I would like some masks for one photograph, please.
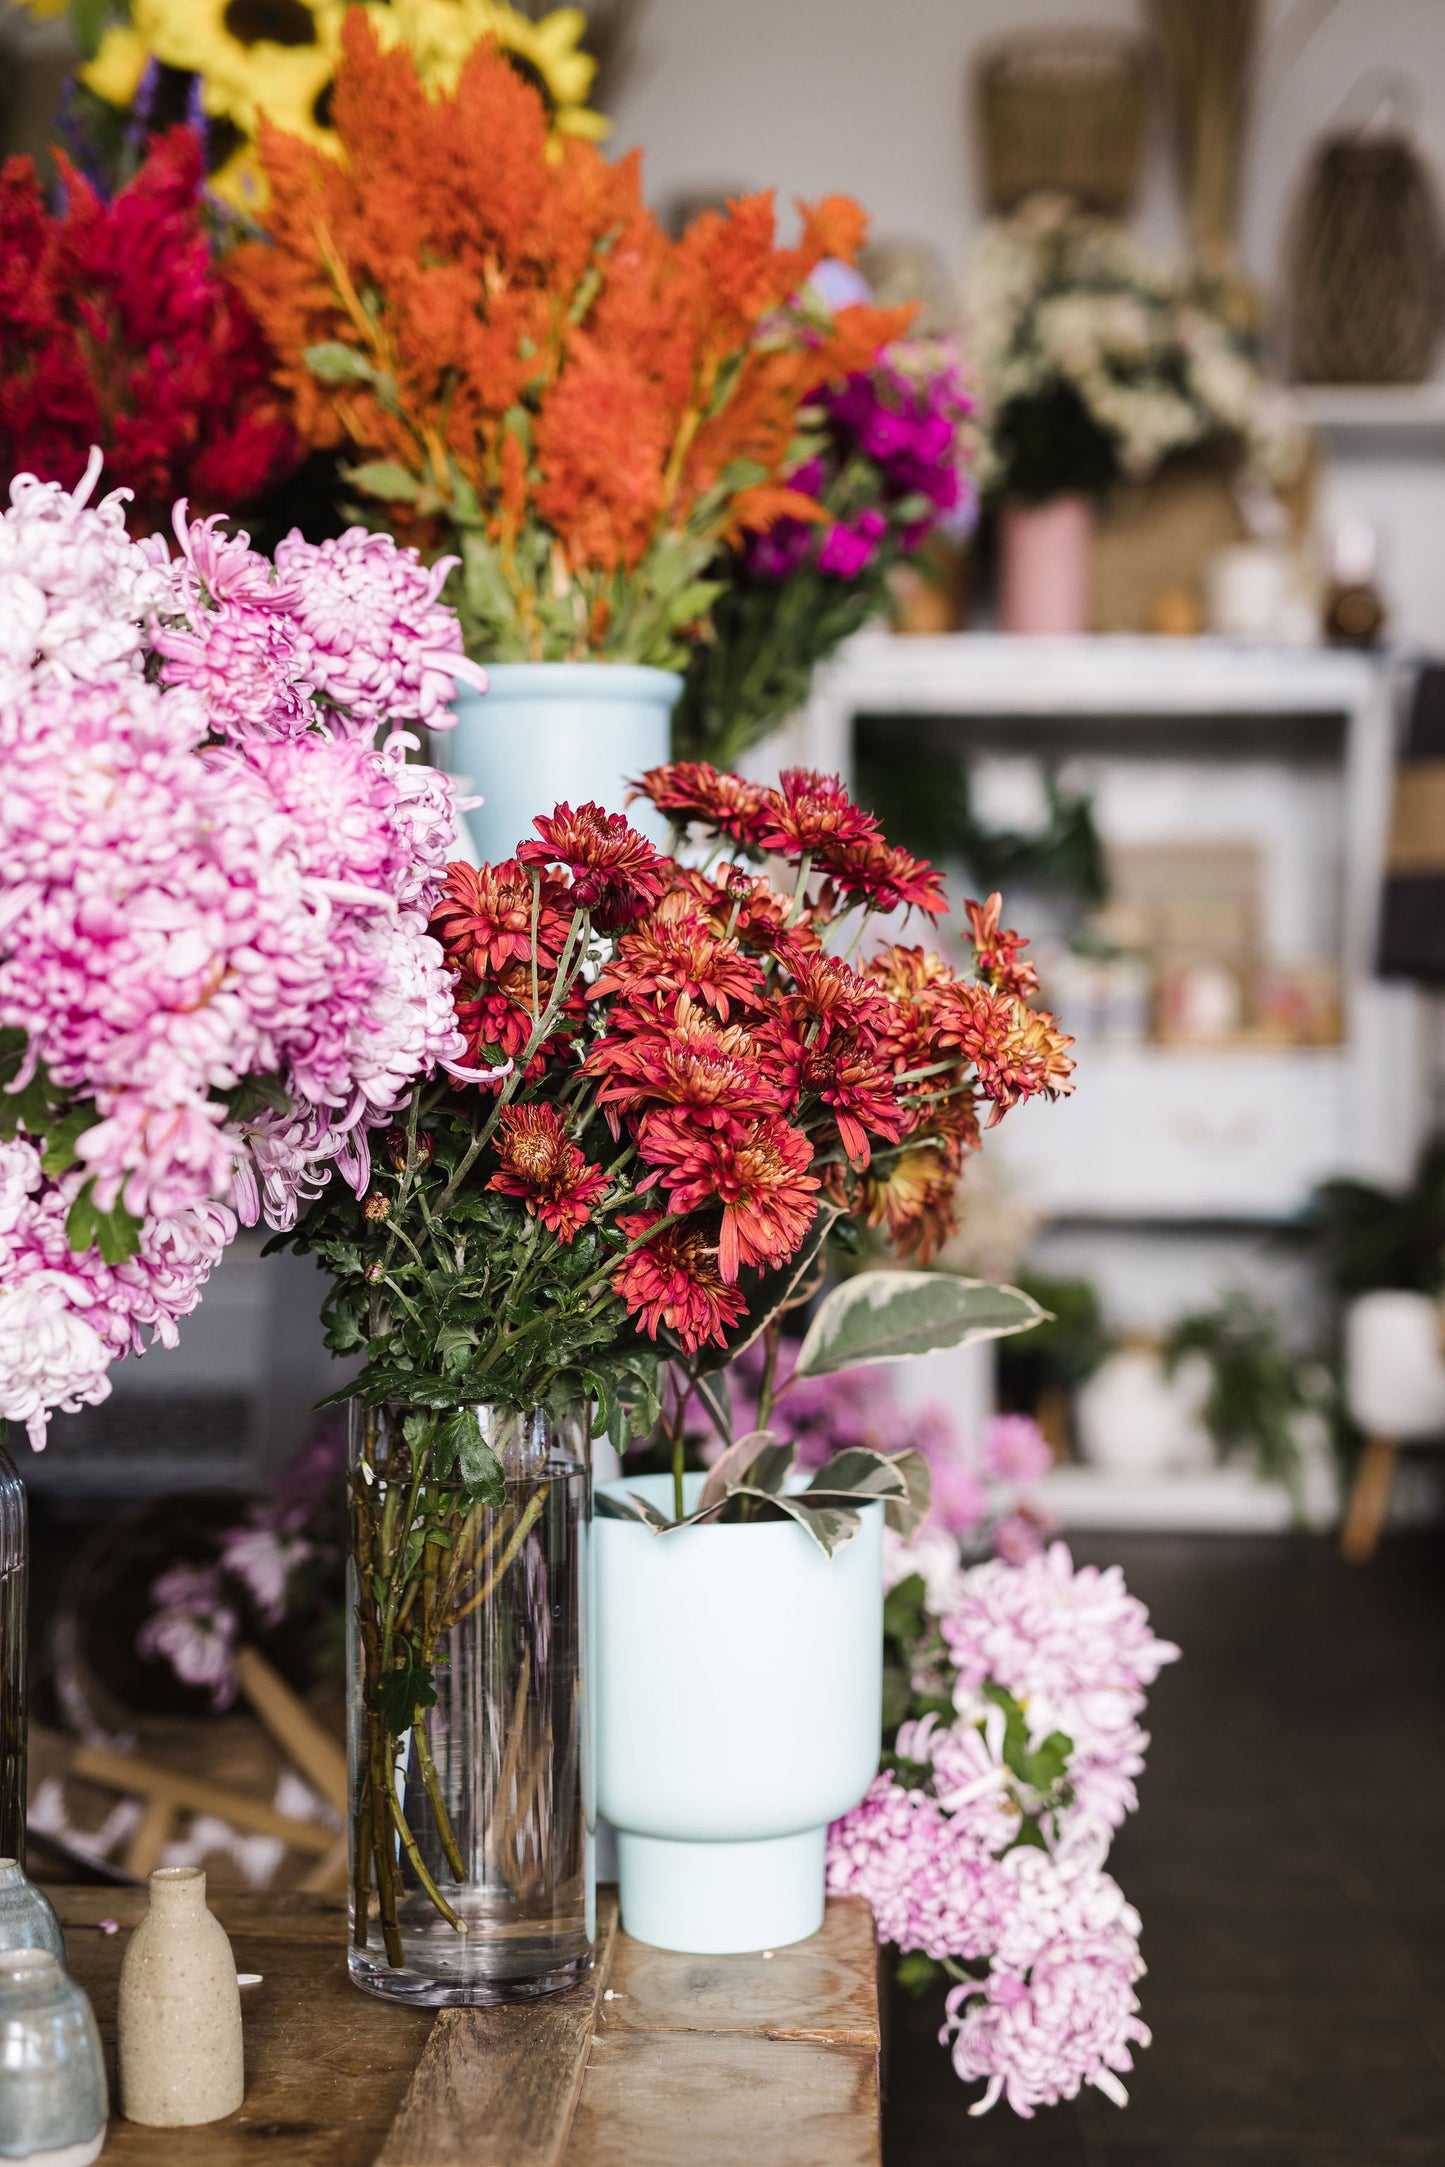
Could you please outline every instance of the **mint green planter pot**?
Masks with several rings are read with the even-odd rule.
[[[777,1948],[808,1937],[823,1923],[826,1826],[858,1802],[877,1769],[881,1721],[883,1508],[865,1504],[859,1533],[831,1560],[792,1522],[707,1526],[656,1536],[638,1523],[598,1517],[593,1521],[598,1807],[616,1828],[622,1924],[636,1939],[683,1953],[722,1954]],[[597,1486],[600,1494],[635,1492],[670,1513],[670,1476],[617,1478]],[[697,1474],[684,1485],[690,1510],[704,1480]]]
[[[533,820],[564,800],[574,807],[591,799],[610,812],[622,812],[627,780],[670,758],[670,717],[683,689],[681,675],[644,666],[578,662],[488,665],[489,691],[483,696],[462,689],[455,702],[456,727],[439,740],[448,768],[486,801],[464,817],[476,863],[496,862],[510,857],[520,841],[534,837]],[[630,813],[635,825],[661,841],[666,826],[643,804]]]

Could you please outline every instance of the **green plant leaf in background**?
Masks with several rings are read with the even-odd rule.
[[[861,1273],[831,1290],[810,1325],[795,1365],[795,1376],[822,1376],[858,1365],[895,1360],[1027,1331],[1047,1315],[1031,1297],[1014,1287],[996,1286],[942,1272],[882,1270]]]

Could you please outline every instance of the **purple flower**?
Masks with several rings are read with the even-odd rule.
[[[823,573],[847,580],[855,579],[873,560],[887,528],[886,520],[881,512],[869,510],[850,523],[834,525],[825,536],[819,552],[818,568]]]

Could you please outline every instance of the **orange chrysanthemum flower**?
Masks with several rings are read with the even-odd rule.
[[[590,1050],[585,1065],[589,1074],[603,1078],[597,1101],[613,1122],[619,1114],[636,1115],[653,1106],[686,1108],[696,1125],[729,1126],[742,1119],[783,1109],[787,1103],[785,1089],[769,1072],[777,1066],[777,1039],[771,1030],[760,1033],[740,1024],[720,1024],[684,992],[669,1006],[624,1009],[614,1017],[613,1030]]]
[[[1023,1099],[1042,1094],[1052,1099],[1072,1092],[1074,1063],[1065,1050],[1074,1040],[1058,1030],[1050,1013],[1032,1010],[1014,994],[982,984],[959,982],[948,992],[940,1006],[936,1041],[941,1048],[956,1047],[975,1068],[982,1093],[994,1103],[989,1126],[995,1126],[1006,1110]]]
[[[1039,989],[1038,970],[1031,961],[1020,961],[1020,952],[1029,942],[1015,931],[1001,927],[1002,896],[996,890],[982,906],[971,898],[965,906],[973,945],[976,951],[979,973],[986,982],[1027,999]]]
[[[509,1107],[502,1112],[494,1140],[498,1169],[487,1182],[487,1189],[524,1200],[529,1214],[536,1216],[565,1245],[570,1244],[608,1188],[607,1178],[569,1138],[555,1110],[544,1102]]]
[[[718,1252],[723,1279],[732,1284],[745,1264],[766,1267],[785,1261],[801,1245],[816,1212],[820,1179],[806,1171],[814,1154],[807,1137],[776,1114],[726,1127],[700,1127],[687,1114],[669,1109],[646,1116],[638,1142],[643,1161],[659,1170],[673,1209],[689,1213],[715,1202],[723,1206]]]
[[[709,1342],[725,1348],[727,1330],[740,1320],[747,1305],[739,1289],[724,1282],[718,1263],[716,1245],[695,1223],[664,1226],[658,1234],[623,1259],[611,1281],[629,1312],[655,1342],[661,1327],[673,1332],[685,1353],[695,1353]],[[633,1240],[658,1223],[658,1214],[627,1214],[619,1218],[620,1229]]]
[[[534,900],[532,878],[516,859],[478,868],[459,862],[449,865],[443,893],[430,920],[429,930],[442,947],[453,970],[478,979],[532,953]],[[536,921],[537,954],[543,962],[553,964],[559,959],[571,916],[564,884],[543,872]]]
[[[736,940],[720,939],[699,912],[669,913],[665,908],[620,941],[616,956],[595,979],[589,996],[594,1002],[620,993],[630,1004],[686,996],[691,1002],[708,1006],[726,1023],[733,1003],[748,1008],[760,1003],[764,989],[761,971],[753,960],[744,956]]]

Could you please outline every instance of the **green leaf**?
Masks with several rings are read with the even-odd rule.
[[[594,1509],[599,1517],[627,1520],[645,1526],[655,1535],[665,1533],[680,1525],[693,1524],[698,1516],[694,1515],[690,1521],[675,1523],[641,1496],[631,1492],[620,1498],[608,1492],[599,1491],[595,1497]]]
[[[922,1636],[926,1623],[926,1584],[921,1574],[914,1573],[899,1582],[885,1595],[883,1616],[885,1636],[910,1643]]]
[[[69,1171],[77,1162],[76,1146],[81,1136],[97,1123],[97,1111],[92,1101],[71,1103],[51,1125],[41,1159],[42,1171],[48,1176],[55,1178]]]
[[[119,1265],[140,1248],[141,1221],[133,1217],[119,1200],[107,1211],[101,1211],[95,1202],[92,1182],[87,1182],[71,1205],[66,1221],[66,1240],[73,1254],[83,1254],[92,1247],[98,1248],[102,1261],[109,1265]]]
[[[506,1488],[504,1471],[495,1453],[483,1438],[475,1411],[469,1407],[458,1410],[441,1424],[438,1434],[439,1447],[454,1458],[464,1487],[474,1500],[498,1508],[505,1502]]]
[[[0,1027],[0,1138],[9,1139],[22,1128],[32,1137],[43,1137],[54,1120],[50,1085],[42,1065],[37,1063],[29,1083],[19,1092],[11,1087],[22,1072],[28,1055],[28,1033],[17,1027]]]
[[[822,1376],[859,1365],[900,1359],[1026,1331],[1046,1315],[1036,1302],[1016,1288],[992,1285],[942,1272],[881,1270],[862,1273],[833,1289],[811,1322],[795,1366],[794,1376]]]
[[[708,1471],[699,1498],[698,1511],[705,1511],[720,1505],[734,1489],[754,1479],[760,1462],[782,1449],[786,1454],[786,1466],[790,1468],[795,1454],[793,1445],[778,1448],[770,1430],[757,1430],[735,1440]],[[769,1490],[781,1485],[760,1480],[757,1486]]]
[[[330,385],[375,381],[376,371],[366,357],[350,346],[340,341],[324,341],[304,348],[302,358],[307,368],[318,381]]]
[[[948,1982],[948,1975],[942,1965],[922,1952],[915,1950],[900,1956],[894,1965],[894,1976],[899,1986],[914,1996],[919,1997]]]
[[[712,1421],[725,1446],[730,1445],[733,1439],[731,1403],[726,1369],[697,1378],[695,1385],[695,1394]]]
[[[730,1498],[750,1497],[797,1523],[830,1559],[857,1535],[861,1524],[858,1512],[848,1505],[831,1501],[813,1503],[806,1493],[791,1495],[774,1493],[749,1485],[736,1485],[730,1493]]]
[[[377,1710],[389,1734],[399,1738],[410,1729],[416,1714],[435,1705],[437,1698],[429,1665],[418,1663],[408,1655],[401,1666],[386,1675],[377,1690]]]
[[[342,469],[343,478],[369,496],[388,502],[416,502],[422,487],[417,479],[395,461],[377,460]]]

